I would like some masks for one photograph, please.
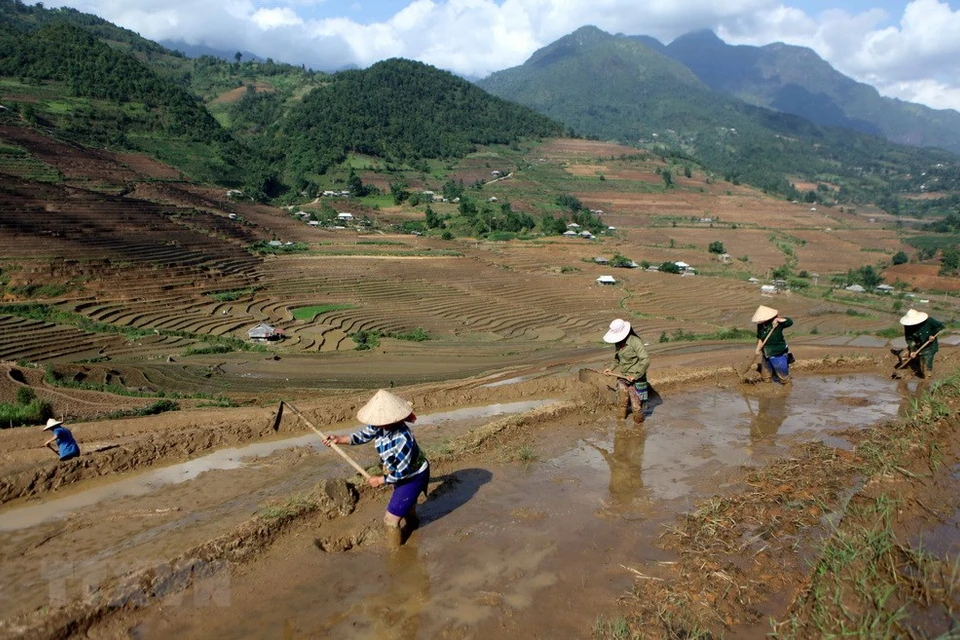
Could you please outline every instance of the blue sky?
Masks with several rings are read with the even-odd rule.
[[[939,108],[960,108],[960,0],[49,0],[47,6],[69,6],[95,14],[156,40],[175,40],[227,50],[241,50],[287,62],[329,71],[350,66],[364,67],[391,56],[415,59],[470,77],[483,77],[494,71],[522,64],[534,51],[588,23],[610,32],[652,36],[665,42],[694,29],[711,29],[730,44],[762,45],[777,42],[809,47],[846,75],[875,86],[882,94]]]

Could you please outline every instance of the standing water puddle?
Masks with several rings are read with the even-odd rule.
[[[196,459],[128,477],[74,493],[27,506],[0,509],[0,531],[12,531],[38,525],[48,520],[65,517],[82,508],[126,496],[142,496],[168,485],[186,482],[208,471],[238,469],[257,459],[294,447],[310,446],[318,450],[326,448],[312,430],[309,434],[292,438],[253,443],[242,447],[222,449]],[[553,400],[536,400],[483,406],[419,416],[416,425],[423,426],[449,421],[458,421],[524,412],[554,402]]]
[[[655,546],[665,526],[699,502],[741,482],[745,465],[760,466],[773,456],[786,454],[794,443],[817,440],[848,446],[835,432],[869,426],[896,416],[911,390],[886,378],[850,376],[797,378],[792,388],[764,388],[749,396],[723,389],[702,389],[663,397],[642,429],[600,413],[570,421],[523,444],[528,464],[503,462],[457,470],[432,482],[430,499],[419,508],[423,525],[397,554],[388,554],[376,545],[345,553],[321,553],[301,538],[284,540],[231,580],[227,601],[217,605],[188,598],[143,612],[136,633],[141,638],[180,636],[248,638],[269,637],[382,638],[589,637],[595,620],[632,587],[638,565],[671,559]],[[357,527],[380,518],[375,509],[352,516]],[[331,535],[325,525],[316,534]],[[518,459],[505,450],[504,459]]]

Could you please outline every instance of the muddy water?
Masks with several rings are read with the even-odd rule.
[[[0,580],[2,601],[0,616],[4,618],[45,606],[62,604],[63,598],[74,598],[105,580],[159,564],[213,538],[229,532],[254,515],[263,505],[308,491],[325,478],[349,475],[349,468],[312,435],[254,444],[249,447],[223,450],[187,463],[120,479],[104,478],[102,483],[81,483],[47,500],[8,505],[0,514]],[[485,423],[494,416],[525,411],[553,402],[545,399],[492,405],[421,416],[416,425],[417,434],[425,446],[446,442],[465,430]],[[376,453],[372,446],[352,449],[351,454],[363,465],[375,463]]]
[[[392,556],[373,544],[342,553],[322,553],[313,546],[310,534],[286,538],[232,577],[227,597],[217,605],[185,597],[145,610],[130,622],[139,638],[185,637],[386,638],[588,637],[598,614],[617,615],[612,608],[618,597],[628,592],[639,571],[653,580],[660,562],[671,562],[654,544],[664,527],[698,502],[740,482],[745,466],[761,465],[772,456],[786,453],[794,443],[818,439],[845,445],[838,431],[864,427],[895,416],[911,390],[888,379],[850,376],[798,378],[791,389],[769,387],[747,395],[728,389],[703,389],[658,399],[643,430],[607,415],[577,416],[523,445],[538,458],[526,464],[502,462],[512,451],[489,463],[459,469],[433,481],[430,500],[419,508],[424,523],[400,552]],[[323,538],[378,524],[382,506],[374,506],[311,532]]]
[[[312,432],[308,435],[247,445],[243,447],[222,449],[192,460],[81,490],[77,486],[69,488],[70,495],[46,500],[27,506],[8,505],[0,510],[0,531],[10,531],[32,527],[49,520],[66,517],[78,510],[109,500],[125,497],[141,496],[156,491],[164,486],[189,481],[208,471],[237,469],[255,462],[256,459],[266,457],[286,449],[309,446],[321,452],[324,448],[317,435]],[[435,425],[450,421],[464,421],[522,412],[547,404],[550,400],[538,400],[473,407],[427,415],[419,418],[417,426]]]

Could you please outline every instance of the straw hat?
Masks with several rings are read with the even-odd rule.
[[[608,343],[615,344],[626,338],[631,329],[631,324],[627,321],[618,318],[610,323],[608,332],[603,337],[603,341]]]
[[[767,322],[777,317],[779,313],[778,310],[762,305],[760,305],[755,312],[750,322],[759,323]]]
[[[357,413],[357,418],[363,423],[373,426],[385,426],[402,421],[412,414],[412,404],[405,400],[381,388]]]
[[[57,420],[53,418],[49,418],[43,430],[48,430],[58,426],[62,424],[62,421]]]
[[[900,320],[900,324],[907,326],[911,326],[920,324],[929,318],[928,314],[911,308]]]

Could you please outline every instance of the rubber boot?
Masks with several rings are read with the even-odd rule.
[[[628,389],[620,387],[617,392],[617,417],[620,419],[624,419],[627,417],[630,405],[630,398]]]
[[[784,376],[779,376],[779,380],[781,384],[786,385],[790,385],[792,382],[791,377],[788,375],[782,375]]]
[[[641,425],[645,422],[645,418],[643,410],[634,411],[633,416],[633,421],[635,425]]]
[[[389,524],[385,523],[386,535],[385,542],[386,540],[386,545],[389,551],[398,551],[402,545],[402,531],[398,523],[396,524]]]

